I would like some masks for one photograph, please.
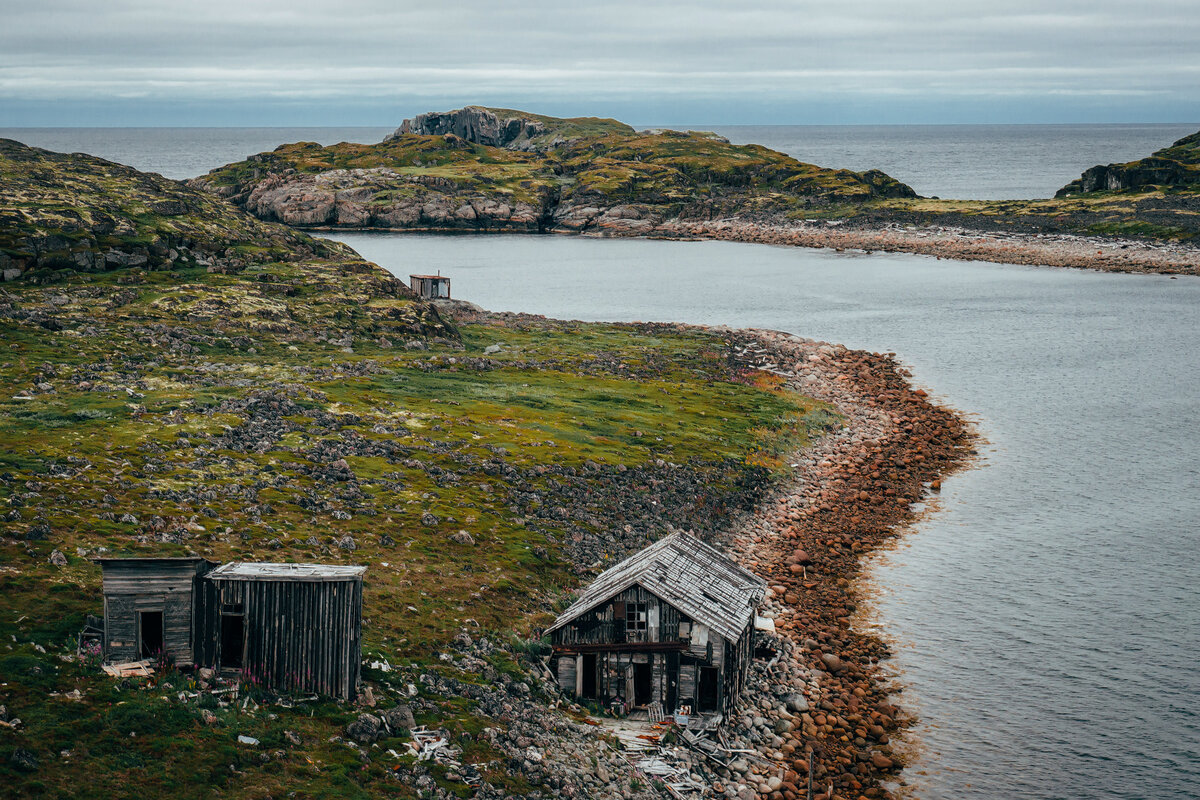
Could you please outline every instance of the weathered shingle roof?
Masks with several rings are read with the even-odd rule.
[[[327,581],[350,580],[360,577],[367,568],[363,566],[349,566],[314,564],[233,562],[222,565],[207,574],[207,578],[215,580],[293,581]]]
[[[693,536],[680,532],[666,537],[601,573],[584,591],[580,598],[558,617],[547,633],[552,632],[632,586],[639,585],[696,621],[705,624],[729,640],[736,640],[754,616],[755,610],[765,595],[766,583],[713,547]]]

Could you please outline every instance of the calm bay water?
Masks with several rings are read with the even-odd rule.
[[[971,415],[988,441],[980,466],[949,479],[934,513],[874,568],[877,617],[898,647],[895,662],[908,703],[919,710],[922,757],[905,775],[923,798],[1192,798],[1200,796],[1200,681],[1194,660],[1200,651],[1200,542],[1200,362],[1193,349],[1200,322],[1200,279],[1102,274],[1071,270],[954,262],[908,255],[864,255],[717,242],[688,243],[567,237],[340,234],[335,237],[401,276],[438,268],[453,278],[454,295],[492,308],[591,320],[667,320],[775,328],[865,349],[894,351],[936,396]]]
[[[559,237],[342,234],[336,236],[399,275],[440,269],[454,279],[454,294],[490,308],[596,320],[666,320],[775,328],[871,350],[896,352],[935,395],[972,415],[989,443],[980,466],[947,481],[936,512],[875,567],[878,618],[897,645],[896,665],[909,703],[920,711],[923,759],[905,775],[924,798],[1200,798],[1200,679],[1194,665],[1200,649],[1200,407],[1200,360],[1193,351],[1200,326],[1200,280],[951,262],[906,255],[857,255],[717,242],[687,243]],[[1090,165],[1137,158],[1196,130],[1199,125],[1080,126],[728,127],[717,130],[736,142],[755,141],[823,166],[882,169],[929,196],[980,198],[1046,197]],[[388,128],[74,129],[0,129],[0,135],[55,150],[88,152],[175,178],[186,178],[288,141],[379,141]]]

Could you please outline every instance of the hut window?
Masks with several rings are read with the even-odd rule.
[[[647,630],[647,603],[642,603],[630,602],[626,604],[626,627],[628,631],[643,631]]]
[[[226,603],[222,605],[222,614],[244,614],[244,606],[240,603]]]

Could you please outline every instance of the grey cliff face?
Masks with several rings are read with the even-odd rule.
[[[452,134],[470,142],[488,146],[527,150],[533,149],[530,139],[547,132],[546,126],[540,121],[520,115],[499,116],[490,109],[474,106],[446,112],[429,112],[404,120],[401,126],[383,141],[388,141],[405,134],[432,135]]]

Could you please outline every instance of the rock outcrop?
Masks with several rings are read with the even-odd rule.
[[[405,119],[400,127],[383,141],[390,141],[408,134],[427,136],[454,136],[468,142],[493,147],[530,151],[561,143],[598,128],[617,133],[634,133],[633,128],[620,122],[592,118],[560,119],[506,109],[495,109],[478,106],[467,106],[460,109],[444,112],[427,112],[410,119]]]
[[[523,116],[499,116],[490,109],[473,106],[446,112],[431,112],[418,115],[414,118],[404,120],[401,126],[386,141],[404,134],[433,135],[453,134],[467,141],[495,147],[507,147],[521,139],[527,141],[546,132],[546,126],[540,121]]]
[[[1161,149],[1150,156],[1133,162],[1093,166],[1084,172],[1080,178],[1059,190],[1056,194],[1057,199],[1080,194],[1101,191],[1143,190],[1151,188],[1178,188],[1195,189],[1200,188],[1200,131],[1176,142],[1168,148]]]

